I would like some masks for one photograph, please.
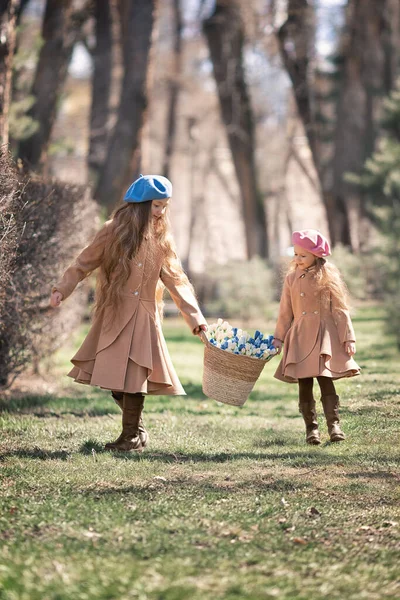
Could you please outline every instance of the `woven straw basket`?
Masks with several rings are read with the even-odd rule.
[[[265,365],[273,356],[269,357],[265,360],[234,354],[217,348],[210,343],[204,333],[201,337],[205,345],[203,377],[202,388],[205,395],[222,403],[236,406],[240,406],[244,405]]]

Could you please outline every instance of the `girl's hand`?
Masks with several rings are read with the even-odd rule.
[[[56,308],[60,306],[62,299],[63,301],[63,296],[60,292],[56,291],[55,291],[53,292],[52,292],[49,303],[52,308]]]
[[[354,342],[349,342],[349,341],[344,343],[346,355],[347,353],[349,356],[353,356],[356,352],[356,346]]]
[[[277,354],[280,354],[282,349],[283,342],[282,341],[275,338],[274,337],[273,344],[277,351]]]
[[[207,331],[208,328],[206,324],[201,324],[203,325],[198,326],[193,330],[193,334],[196,335],[200,335],[200,332],[203,331]]]

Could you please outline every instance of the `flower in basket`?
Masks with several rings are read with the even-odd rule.
[[[273,344],[273,335],[265,336],[261,331],[257,330],[251,337],[247,332],[232,326],[226,321],[218,318],[218,321],[210,325],[206,334],[210,343],[216,347],[234,354],[247,356],[264,360],[270,360],[277,352]]]

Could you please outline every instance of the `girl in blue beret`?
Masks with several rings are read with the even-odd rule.
[[[77,382],[108,389],[122,410],[122,432],[116,440],[107,444],[104,448],[117,451],[140,450],[148,444],[148,434],[141,419],[145,395],[185,395],[172,364],[161,328],[162,292],[166,286],[192,332],[197,335],[207,328],[206,321],[200,310],[192,288],[177,255],[167,214],[172,191],[172,184],[167,178],[156,175],[141,176],[128,189],[124,198],[124,205],[117,209],[91,242],[79,255],[52,290],[50,305],[55,308],[71,294],[79,282],[98,268],[96,300],[93,324],[85,340],[71,361],[74,366],[68,375]]]

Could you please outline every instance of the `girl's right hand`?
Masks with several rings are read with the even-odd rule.
[[[274,337],[273,344],[277,351],[277,354],[280,354],[282,349],[283,342],[282,341],[275,338]]]
[[[53,292],[52,292],[49,303],[52,308],[56,308],[60,306],[62,299],[63,301],[63,296],[60,292],[56,291],[55,291]]]

